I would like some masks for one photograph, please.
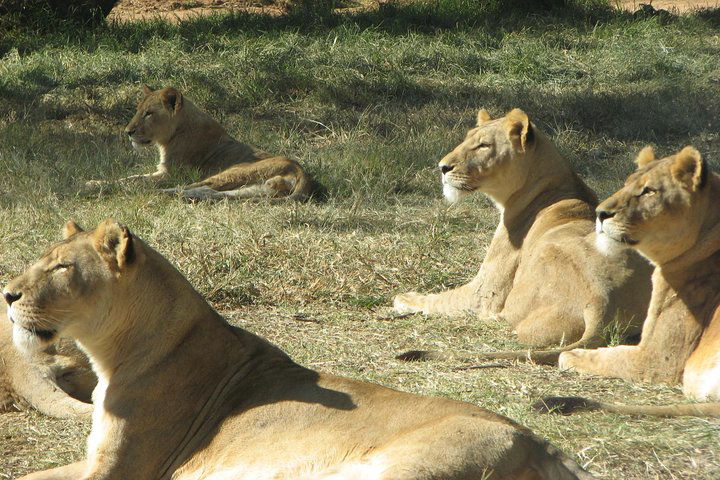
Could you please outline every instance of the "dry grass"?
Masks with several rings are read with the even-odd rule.
[[[491,319],[426,317],[386,318],[393,294],[410,290],[435,291],[462,283],[476,272],[498,216],[482,197],[450,208],[440,200],[434,164],[463,134],[481,104],[498,114],[516,105],[527,109],[601,195],[607,194],[631,168],[629,160],[642,144],[655,143],[661,154],[693,142],[717,166],[718,94],[720,40],[711,18],[693,17],[662,26],[654,18],[635,22],[623,16],[596,24],[531,20],[512,29],[434,27],[430,34],[403,17],[368,29],[366,20],[347,20],[300,33],[296,24],[235,16],[173,27],[157,24],[115,27],[74,36],[69,32],[37,39],[15,33],[17,51],[0,41],[0,166],[5,174],[0,197],[0,282],[4,283],[27,266],[53,240],[68,217],[90,227],[109,215],[120,219],[169,258],[213,304],[232,321],[272,340],[305,365],[414,392],[463,399],[512,417],[549,439],[603,479],[720,479],[720,423],[704,419],[647,419],[597,413],[571,417],[538,416],[528,406],[542,394],[582,394],[608,400],[659,403],[684,401],[679,389],[584,377],[550,368],[524,364],[457,372],[453,361],[411,364],[395,361],[392,355],[409,348],[451,348],[467,354],[515,346],[507,327]],[[84,180],[102,175],[113,177],[150,170],[154,157],[134,155],[119,130],[132,112],[140,81],[158,86],[174,82],[242,139],[299,158],[328,189],[329,201],[318,204],[274,206],[225,203],[192,205],[137,188],[98,197],[78,192]],[[25,412],[0,415],[0,478],[9,478],[80,457],[89,425]]]
[[[114,197],[111,202],[85,202],[70,209],[58,205],[57,217],[77,217],[90,224],[111,213],[125,219],[144,237],[170,258],[232,322],[268,338],[290,353],[298,362],[320,370],[384,384],[405,391],[458,398],[509,416],[547,437],[603,479],[715,479],[720,472],[717,444],[720,427],[716,421],[701,419],[644,419],[597,413],[573,417],[538,416],[527,407],[543,394],[581,394],[628,403],[649,400],[655,403],[684,401],[679,389],[661,386],[635,385],[616,380],[587,378],[543,366],[503,364],[498,368],[456,372],[454,361],[410,364],[393,360],[393,354],[408,348],[427,347],[458,350],[472,358],[472,352],[515,346],[506,326],[489,319],[481,321],[469,316],[455,319],[417,316],[391,320],[387,307],[393,293],[413,288],[428,289],[458,283],[473,274],[489,238],[489,224],[495,216],[482,201],[449,208],[440,202],[379,208],[345,205],[301,205],[288,208],[238,204],[190,205],[152,195],[143,194]],[[0,415],[1,444],[0,479],[79,458],[88,424],[48,419],[33,412]],[[54,223],[31,209],[20,209],[3,224],[0,257],[4,259],[3,280],[21,268],[58,234],[52,229],[30,227]]]

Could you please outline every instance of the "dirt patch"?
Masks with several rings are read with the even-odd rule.
[[[720,0],[646,0],[642,1],[632,0],[620,0],[619,7],[632,12],[639,10],[644,3],[650,5],[657,10],[666,10],[671,13],[678,14],[682,14],[701,9],[716,8],[720,8]]]
[[[108,16],[109,20],[122,22],[160,18],[174,22],[205,15],[213,15],[221,12],[234,11],[279,15],[286,13],[292,0],[120,0]],[[338,11],[349,12],[372,8],[376,8],[379,3],[375,0],[354,0],[343,2],[338,2]]]
[[[175,22],[199,16],[216,14],[221,12],[234,11],[250,11],[278,15],[284,13],[287,5],[283,0],[277,1],[225,0],[120,0],[108,16],[108,20],[124,22],[128,21],[147,20],[159,18]]]
[[[291,0],[120,0],[113,9],[108,17],[109,20],[123,22],[161,18],[172,22],[176,22],[204,15],[210,15],[228,11],[237,11],[281,15],[287,12]],[[643,1],[633,0],[620,0],[617,4],[619,8],[633,12],[639,10],[643,4],[651,4],[653,8],[659,10],[663,9],[675,14],[681,14],[708,8],[720,8],[720,0],[647,0]],[[341,2],[337,11],[346,13],[377,8],[378,4],[389,0],[354,0],[356,1]]]

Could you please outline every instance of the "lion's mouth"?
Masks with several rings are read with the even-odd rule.
[[[40,329],[32,326],[28,326],[17,324],[24,330],[25,330],[33,335],[38,337],[45,341],[49,341],[53,339],[57,333],[55,330],[49,329]],[[13,318],[12,314],[8,313],[8,318],[14,325],[17,321]]]
[[[630,246],[638,245],[639,241],[632,239],[631,238],[626,236],[622,236],[620,242]]]
[[[447,186],[463,193],[468,193],[473,192],[477,190],[477,186],[469,184],[461,180],[455,179],[444,174],[442,178],[442,183],[443,187]]]
[[[615,228],[610,228],[603,222],[599,218],[596,221],[596,233],[600,235],[601,234],[616,242],[629,246],[637,245],[639,241],[633,239],[625,233],[621,233],[617,232]]]
[[[618,238],[614,235],[610,235],[607,231],[601,230],[597,233],[604,235],[610,239],[616,242],[629,246],[633,246],[638,245],[639,241],[633,239],[626,234],[620,235]]]
[[[34,327],[28,327],[22,326],[22,328],[45,341],[49,341],[53,339],[56,335],[56,331],[52,330],[39,329]]]

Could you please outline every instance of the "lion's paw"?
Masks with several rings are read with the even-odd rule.
[[[402,314],[407,313],[422,312],[424,305],[424,296],[415,292],[407,292],[409,293],[400,294],[395,297],[393,302],[393,306],[396,312]]]
[[[575,349],[570,351],[562,352],[559,357],[558,365],[561,370],[580,370],[587,361],[587,357],[592,356],[592,351],[584,349]]]

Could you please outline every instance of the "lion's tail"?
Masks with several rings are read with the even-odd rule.
[[[526,361],[546,365],[557,365],[561,353],[578,348],[596,348],[607,344],[598,329],[599,321],[590,321],[586,318],[585,325],[594,325],[596,328],[587,328],[580,339],[568,345],[550,349],[524,349],[481,353],[473,355],[473,359],[463,359],[464,363],[479,361],[496,360],[507,360]],[[411,350],[398,355],[395,359],[410,361],[450,359],[450,355],[440,352],[417,350]],[[597,315],[593,310],[587,310],[584,315],[589,316]],[[469,369],[481,367],[484,365],[462,367]]]
[[[476,359],[481,361],[486,360],[513,360],[526,361],[544,365],[557,365],[561,353],[578,348],[593,348],[599,346],[598,342],[584,338],[571,344],[561,347],[550,349],[528,349],[504,351],[482,353],[476,356]]]
[[[687,416],[710,417],[720,417],[720,402],[696,403],[661,405],[625,405],[595,401],[581,397],[552,397],[544,397],[533,405],[533,409],[542,413],[556,413],[566,415],[582,411],[603,411],[631,415],[646,415],[668,417]]]
[[[589,342],[583,339],[563,347],[554,349],[536,350],[530,349],[514,350],[482,353],[474,355],[472,361],[499,360],[508,360],[527,361],[544,365],[557,365],[559,357],[562,352],[568,351],[577,348],[585,348],[597,346],[594,342]],[[410,350],[396,356],[396,359],[408,361],[441,360],[453,359],[453,355],[441,352],[422,350]],[[474,367],[470,366],[465,368],[470,369]],[[467,362],[471,360],[464,360]]]

